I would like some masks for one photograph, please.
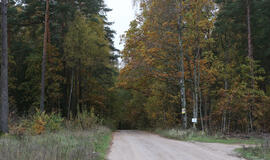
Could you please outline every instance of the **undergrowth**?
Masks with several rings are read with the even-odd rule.
[[[75,117],[68,120],[63,119],[60,114],[54,113],[47,114],[44,112],[38,111],[30,117],[17,119],[17,121],[13,120],[10,126],[10,134],[0,135],[0,160],[104,160],[111,141],[111,137],[112,133],[110,129],[101,126],[100,120],[95,116],[94,111],[89,112],[85,111],[81,112]]]

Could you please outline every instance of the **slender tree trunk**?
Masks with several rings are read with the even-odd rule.
[[[208,130],[208,120],[207,122],[208,118],[208,98],[206,95],[204,98],[204,103],[205,101],[204,106],[204,112],[205,120],[204,118],[205,124],[204,122],[205,126],[205,129]]]
[[[195,112],[196,108],[196,104],[195,95],[195,91],[194,90],[196,89],[194,89],[192,94],[193,106],[193,115],[192,119],[195,117],[196,113],[195,114],[196,110]],[[196,129],[196,125],[192,120],[193,125],[193,129]],[[195,80],[194,79],[194,81],[195,81]],[[194,85],[194,87],[195,87],[195,86]]]
[[[227,109],[225,108],[223,112],[223,116],[222,131],[223,133],[226,132],[226,127],[227,123],[226,125],[227,119]],[[227,98],[228,94],[227,96],[228,84],[227,78],[225,78],[224,87],[226,93],[225,97],[226,95],[226,98]],[[227,99],[226,99],[225,106],[226,108],[227,106]]]
[[[194,76],[194,89],[193,93],[194,91],[193,96],[194,97],[193,100],[194,101],[193,108],[193,118],[196,119],[197,117],[198,100],[197,87],[197,68],[196,55],[194,58],[194,74],[193,72]],[[196,122],[193,122],[193,128],[196,129]]]
[[[199,95],[199,104],[200,114],[201,126],[203,132],[205,130],[204,127],[203,115],[202,108],[202,94],[200,90]]]
[[[208,116],[209,116],[208,121],[209,130],[212,131],[212,113],[211,115],[212,109],[212,105],[211,107],[212,103],[212,100],[210,96],[209,95],[209,100],[208,105],[209,109]]]
[[[44,111],[44,108],[45,104],[44,106],[45,96],[45,80],[46,64],[47,49],[48,35],[48,28],[49,20],[48,22],[49,18],[49,0],[46,0],[46,5],[45,22],[45,30],[44,34],[43,49],[42,66],[41,84],[41,93],[40,106],[40,110],[43,111]]]
[[[251,76],[252,77],[251,84],[252,82],[251,86],[253,90],[254,88],[254,70],[253,66],[254,68],[253,61],[253,48],[252,41],[251,24],[251,20],[250,15],[251,17],[250,8],[250,0],[247,0],[247,21],[248,37],[248,56],[250,60]],[[252,98],[251,103],[249,107],[249,115],[248,113],[249,119],[249,125],[250,131],[253,131],[253,114],[252,116],[253,104],[254,98]],[[251,92],[250,94],[252,94]]]
[[[47,43],[51,44],[51,33],[49,25],[50,19],[50,15],[49,12],[47,16],[48,16],[48,21],[47,19],[48,23],[46,24],[47,30]]]
[[[70,91],[68,105],[68,117],[70,120],[70,116],[71,112],[70,114],[71,107],[71,103],[73,90],[74,76],[74,71],[72,68],[72,74],[70,87]]]
[[[250,11],[250,0],[247,0],[247,19],[248,35],[248,57],[252,59],[253,59],[253,51],[252,40],[251,29],[251,25],[250,14],[251,16]]]
[[[76,116],[79,112],[80,113],[78,102],[79,102],[78,97],[78,87],[79,89],[78,84],[78,70],[76,67],[75,72],[76,70],[74,77],[75,78],[74,81],[74,108],[75,106],[74,111],[74,112]]]
[[[79,61],[79,68],[78,75],[79,73],[78,78],[79,88],[78,93],[79,91],[78,95],[80,111],[82,112],[83,110],[82,106],[83,108],[82,99],[82,77],[81,79],[82,75],[81,73],[83,72],[81,71],[82,69],[81,61]]]
[[[200,113],[201,125],[203,132],[204,130],[204,124],[202,112],[202,94],[200,86],[200,77],[201,79],[200,74],[201,76],[200,71],[200,60],[201,56],[199,54],[199,58],[198,62],[199,60],[198,65],[198,85],[199,99],[199,105]]]
[[[181,73],[181,77],[179,82],[180,86],[181,102],[182,110],[185,112],[182,112],[182,122],[185,129],[187,128],[187,119],[186,102],[185,84],[185,76],[184,59],[183,47],[182,32],[182,28],[183,30],[182,23],[182,0],[177,0],[177,9],[179,6],[179,10],[178,27],[178,36],[180,51],[180,59],[179,70]]]
[[[228,125],[227,129],[228,133],[230,133],[231,119],[231,112],[229,110],[228,117]]]
[[[7,7],[8,3],[7,0],[2,0],[2,43],[2,54],[1,73],[1,131],[4,133],[8,133],[8,119],[9,111],[8,92],[8,46],[7,41],[8,37],[7,32]]]

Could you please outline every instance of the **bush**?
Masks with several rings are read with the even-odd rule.
[[[92,128],[97,124],[100,122],[97,116],[95,115],[94,110],[95,109],[91,109],[91,111],[83,110],[82,112],[78,112],[77,116],[74,118],[71,117],[69,121],[66,121],[66,127],[70,129],[76,129],[87,130]]]
[[[45,132],[54,132],[58,131],[62,128],[63,120],[63,119],[60,114],[54,113],[47,114],[38,110],[36,110],[36,112],[31,116],[27,118],[20,118],[15,121],[13,121],[11,122],[9,127],[10,129],[10,133],[13,135],[22,136],[26,134],[30,134],[37,135],[41,134]]]
[[[63,119],[60,114],[53,113],[47,114],[44,112],[42,112],[38,110],[37,111],[30,119],[31,120],[30,124],[32,131],[32,133],[37,134],[41,134],[45,132],[46,131],[50,132],[54,132],[60,130],[62,125]]]

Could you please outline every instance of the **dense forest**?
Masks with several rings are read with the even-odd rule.
[[[125,119],[127,123],[134,127],[144,127],[145,125],[153,127],[165,127],[180,126],[184,128],[192,127],[204,130],[221,131],[225,133],[232,132],[251,132],[255,131],[269,132],[269,93],[269,76],[270,72],[269,57],[270,11],[270,1],[264,0],[215,0],[145,0],[140,3],[141,12],[131,24],[129,29],[123,39],[125,46],[122,54],[125,65],[120,71],[118,86],[126,89],[130,93],[124,106],[127,110]]]
[[[105,7],[103,0],[87,0],[73,1],[62,0],[58,1],[30,0],[26,0],[20,1],[12,0],[8,2],[8,28],[7,33],[8,37],[9,67],[8,73],[9,77],[9,104],[10,116],[26,116],[36,111],[36,107],[49,112],[60,112],[63,116],[67,117],[71,114],[76,114],[78,110],[94,108],[96,113],[103,117],[108,116],[109,110],[113,100],[113,90],[109,90],[113,87],[117,72],[117,68],[116,64],[117,56],[113,51],[118,51],[114,48],[112,39],[114,32],[109,27],[111,23],[106,19],[106,13],[111,10]],[[44,93],[41,97],[42,89]]]
[[[113,40],[115,33],[110,27],[113,22],[108,22],[107,13],[112,10],[106,7],[103,0],[2,0],[2,31],[1,94],[1,128],[3,132],[8,132],[8,120],[10,125],[21,117],[32,115],[36,112],[57,113],[66,119],[71,119],[84,111],[94,113],[103,124],[120,129],[173,128],[173,127],[192,128],[207,131],[220,131],[224,133],[237,132],[249,133],[254,132],[270,132],[270,29],[270,0],[145,0],[137,1],[140,11],[135,20],[130,23],[130,28],[121,38],[126,47],[121,51],[115,48]],[[124,65],[119,65],[118,61],[122,61]]]

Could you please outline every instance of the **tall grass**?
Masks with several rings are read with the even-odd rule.
[[[55,133],[48,133],[40,135],[33,136],[27,135],[21,137],[9,136],[4,136],[0,137],[0,160],[96,160],[103,159],[105,154],[98,151],[105,152],[108,145],[109,141],[103,140],[110,137],[111,132],[109,129],[102,127],[97,127],[90,130],[81,130],[75,131],[63,130],[59,132]],[[98,148],[103,145],[103,151]]]

